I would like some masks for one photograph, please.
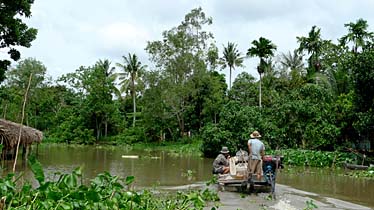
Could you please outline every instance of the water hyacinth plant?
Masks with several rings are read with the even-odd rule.
[[[208,201],[218,201],[219,199],[216,193],[208,189],[188,191],[173,193],[156,193],[146,189],[139,191],[132,190],[130,186],[134,181],[136,177],[130,176],[124,178],[113,176],[107,172],[99,174],[86,185],[82,183],[82,175],[81,168],[76,168],[71,174],[62,174],[57,181],[49,181],[45,180],[43,169],[40,163],[32,156],[28,162],[39,185],[38,187],[34,187],[29,183],[20,185],[16,182],[20,179],[11,173],[0,179],[0,195],[1,199],[0,204],[3,209],[81,209],[178,209],[202,209],[206,206]]]

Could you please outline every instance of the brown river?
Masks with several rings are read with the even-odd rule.
[[[57,179],[56,172],[69,173],[77,167],[82,167],[84,181],[88,181],[93,178],[99,173],[107,171],[113,175],[117,175],[123,177],[130,176],[135,176],[135,181],[134,185],[140,187],[174,187],[183,186],[202,185],[212,178],[212,163],[213,159],[203,158],[192,156],[181,156],[177,154],[169,153],[161,151],[141,151],[127,150],[121,147],[79,146],[53,145],[40,145],[37,158],[43,166],[47,179]],[[287,189],[311,193],[311,197],[316,196],[337,199],[365,206],[374,209],[374,180],[361,179],[357,179],[343,175],[344,171],[325,169],[305,168],[295,167],[284,169],[279,172],[277,178],[277,183],[280,190]],[[17,165],[17,171],[23,171],[26,179],[33,180],[33,175],[29,168],[20,161]],[[12,168],[7,163],[5,167]],[[232,196],[228,194],[223,196]]]

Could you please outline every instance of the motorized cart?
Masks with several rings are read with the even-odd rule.
[[[245,151],[241,150],[235,156],[230,158],[230,174],[222,174],[218,175],[218,183],[221,190],[245,192],[262,191],[271,192],[272,196],[274,197],[277,169],[282,168],[282,156],[276,156],[268,155],[264,157],[262,163],[263,175],[260,181],[255,174],[249,174],[248,167],[248,155]]]

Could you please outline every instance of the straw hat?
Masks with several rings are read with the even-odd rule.
[[[251,135],[250,133],[250,137],[253,138],[260,138],[261,136],[259,132],[258,131],[254,131]]]

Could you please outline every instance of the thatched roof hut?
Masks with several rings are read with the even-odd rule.
[[[36,129],[16,123],[2,119],[0,119],[0,142],[3,146],[3,149],[8,150],[10,150],[16,147],[19,138],[19,134],[21,126],[22,126],[21,137],[20,145],[27,146],[25,147],[29,146],[34,143],[39,143],[41,142],[43,137],[43,133],[40,131]]]

